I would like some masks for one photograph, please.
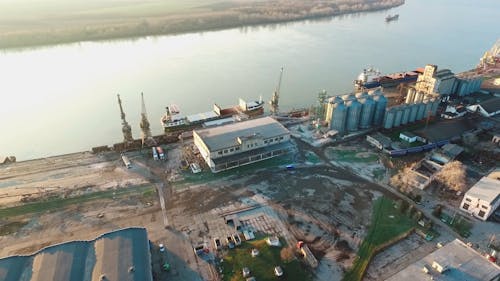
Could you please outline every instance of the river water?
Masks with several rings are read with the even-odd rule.
[[[210,110],[214,102],[224,106],[236,105],[239,97],[249,100],[263,98],[268,101],[278,81],[280,66],[284,67],[280,104],[282,109],[310,106],[316,102],[317,93],[324,88],[331,94],[341,94],[352,90],[352,81],[365,66],[373,65],[385,73],[408,70],[431,63],[460,72],[474,67],[482,55],[500,36],[499,0],[408,0],[405,5],[389,10],[273,25],[247,27],[218,31],[101,42],[86,42],[28,49],[0,51],[0,155],[14,155],[23,160],[85,150],[95,146],[115,143],[122,140],[120,115],[116,99],[117,92],[121,95],[128,121],[132,126],[134,136],[139,137],[140,93],[144,92],[149,117],[154,134],[161,133],[160,119],[166,105],[176,103],[185,115]],[[387,23],[383,19],[389,13],[399,13],[399,20]]]

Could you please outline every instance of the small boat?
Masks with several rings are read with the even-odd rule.
[[[399,14],[392,15],[388,14],[390,15],[386,16],[385,21],[388,22],[395,20],[397,20],[399,18]]]

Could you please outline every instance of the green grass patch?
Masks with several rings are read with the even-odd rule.
[[[123,188],[114,190],[100,191],[68,198],[53,197],[47,200],[35,202],[7,208],[0,209],[0,218],[6,218],[35,213],[39,213],[56,210],[75,204],[79,204],[100,199],[110,199],[127,195],[136,194],[143,194],[155,189],[150,185],[131,188]]]
[[[251,275],[259,281],[278,280],[274,273],[274,266],[281,266],[284,272],[284,276],[280,279],[291,281],[307,281],[312,280],[311,275],[304,269],[302,264],[296,259],[287,263],[282,261],[280,255],[281,247],[271,247],[265,242],[265,238],[260,240],[248,241],[243,242],[239,247],[229,250],[228,254],[224,256],[223,269],[223,280],[228,281],[243,281],[247,279],[242,276],[242,268],[247,267],[250,269]],[[260,252],[257,257],[251,257],[251,248],[257,248]]]
[[[378,160],[378,156],[375,154],[370,152],[366,152],[354,150],[342,150],[334,149],[330,148],[328,151],[332,159],[337,161],[344,162],[374,162]]]
[[[265,169],[276,168],[280,166],[284,166],[293,162],[293,157],[292,152],[288,154],[253,163],[217,173],[212,173],[210,169],[206,168],[201,172],[197,174],[193,174],[190,169],[183,172],[183,180],[175,181],[173,184],[175,188],[181,188],[187,185],[199,183],[205,183],[216,180],[222,179],[226,177],[235,175],[244,176],[254,174],[256,170]]]
[[[406,213],[401,213],[399,208],[394,208],[394,201],[384,197],[381,197],[375,202],[374,207],[372,222],[367,235],[360,246],[357,257],[352,268],[348,271],[344,277],[344,281],[362,280],[363,275],[366,270],[371,259],[375,253],[377,247],[406,232],[416,226],[416,222]]]
[[[458,214],[457,213],[454,217],[447,214],[443,212],[440,217],[441,221],[445,222],[447,224],[456,232],[461,236],[466,238],[470,236],[473,225],[471,222],[462,216]]]
[[[384,168],[378,168],[374,170],[373,171],[372,173],[374,178],[378,180],[382,180],[384,178],[386,171]]]
[[[316,164],[320,162],[321,161],[317,155],[313,152],[311,151],[307,151],[305,154],[306,161],[312,163],[312,164]]]

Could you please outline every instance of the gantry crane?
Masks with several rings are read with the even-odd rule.
[[[119,94],[117,94],[118,101],[121,115],[122,125],[122,130],[124,141],[126,144],[134,141],[132,134],[131,127],[128,123],[125,118],[125,114],[123,110],[122,103],[121,99]]]
[[[145,143],[147,146],[151,146],[156,145],[156,143],[152,136],[151,130],[150,128],[150,124],[147,117],[147,113],[145,104],[144,99],[143,93],[141,91],[141,103],[142,101],[141,116],[140,126],[142,133],[142,145],[143,147]]]
[[[269,102],[270,104],[270,108],[272,115],[274,115],[278,114],[279,110],[279,96],[282,78],[283,72],[283,66],[282,68],[281,66],[279,79],[277,87],[273,93],[271,101]]]

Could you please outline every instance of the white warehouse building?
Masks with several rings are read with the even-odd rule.
[[[484,177],[466,192],[460,205],[460,209],[467,212],[476,217],[484,221],[486,221],[491,214],[500,206],[500,171],[497,170],[486,177]]]
[[[194,143],[200,152],[200,154],[214,173],[267,159],[285,154],[290,150],[290,133],[281,123],[270,117],[264,117],[217,127],[195,130],[193,132]]]

